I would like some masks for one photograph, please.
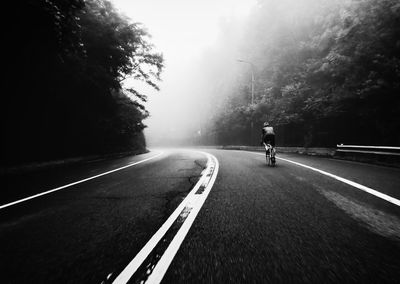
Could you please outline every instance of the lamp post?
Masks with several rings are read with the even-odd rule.
[[[251,103],[253,106],[254,100],[254,64],[251,62],[239,59],[236,60],[239,62],[249,64],[251,68]]]
[[[254,80],[255,82],[254,73],[254,64],[251,62],[239,59],[236,60],[239,62],[249,64],[251,68],[251,106],[253,106],[254,102]],[[253,146],[254,145],[253,140],[253,130],[254,126],[253,124],[253,120],[251,117],[251,146]]]

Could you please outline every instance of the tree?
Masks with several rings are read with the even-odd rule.
[[[400,77],[399,63],[400,57],[400,5],[397,0],[329,1],[310,0],[292,1],[280,1],[267,0],[259,2],[245,28],[246,32],[244,38],[237,44],[242,56],[255,64],[256,72],[255,108],[247,108],[246,116],[251,116],[260,126],[263,120],[268,120],[275,125],[278,131],[278,144],[314,146],[333,146],[337,143],[381,144],[391,144],[398,145],[400,141],[400,123],[397,118],[400,107],[399,87]],[[232,99],[225,105],[228,110],[217,116],[219,120],[226,120],[236,124],[234,127],[248,128],[248,119],[235,119],[240,116],[240,109],[247,106],[248,102],[236,105],[230,102],[240,100],[247,90],[242,86],[248,83],[239,83],[231,95]],[[221,123],[216,123],[216,130],[222,132]],[[248,135],[246,130],[237,135]]]
[[[149,36],[142,25],[131,21],[118,13],[108,0],[44,0],[34,1],[15,1],[12,11],[18,11],[18,16],[14,24],[10,26],[10,36],[7,42],[10,50],[7,55],[12,59],[7,67],[6,91],[2,97],[1,111],[2,131],[5,137],[2,142],[2,155],[5,163],[18,163],[23,161],[53,159],[72,156],[137,149],[143,149],[145,144],[142,131],[145,126],[142,121],[148,114],[142,104],[147,97],[133,89],[123,90],[122,81],[131,76],[138,80],[143,80],[158,90],[157,84],[163,67],[163,59],[161,54],[153,52],[153,47],[148,41]]]

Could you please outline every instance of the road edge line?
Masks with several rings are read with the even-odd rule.
[[[1,205],[0,206],[0,210],[20,203],[39,197],[45,195],[64,189],[84,182],[103,176],[123,169],[142,163],[158,157],[162,155],[165,152],[161,151],[160,153],[156,155],[137,162],[132,163],[122,167],[102,173],[94,176],[70,183],[66,185],[62,186],[43,192],[24,198],[8,203]]]
[[[318,172],[324,175],[328,176],[344,183],[352,186],[358,189],[368,193],[382,199],[395,205],[400,206],[400,200],[385,194],[366,186],[341,177],[322,170],[309,166],[290,160],[284,158],[276,157],[277,159],[285,161],[305,168]],[[265,154],[257,153],[253,153],[259,155],[263,155]]]

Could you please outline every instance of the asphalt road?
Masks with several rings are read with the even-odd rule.
[[[205,187],[211,190],[177,252],[163,278],[162,283],[390,283],[400,283],[400,207],[394,204],[333,178],[278,158],[276,167],[267,167],[262,154],[253,152],[206,149],[218,160],[220,170],[214,170],[215,180]],[[1,183],[0,204],[4,204],[128,165],[132,166],[17,204],[0,209],[0,266],[2,283],[111,283],[158,231],[201,178],[206,176],[207,157],[202,153],[182,149],[164,150],[161,156],[155,157],[159,149],[144,155],[88,163],[77,166],[57,168],[28,174],[3,177]],[[366,186],[400,200],[400,169],[314,157],[280,154],[279,157],[310,166]],[[180,228],[168,230],[172,239]],[[130,282],[140,282],[140,278],[132,277]],[[131,164],[148,158],[153,158],[138,164]]]

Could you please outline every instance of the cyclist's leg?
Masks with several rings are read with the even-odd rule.
[[[266,164],[269,165],[270,155],[269,151],[270,152],[268,145],[267,147],[268,143],[269,142],[264,143],[266,144],[265,149]]]
[[[267,144],[265,146],[266,154],[269,156],[271,153],[271,144],[269,140],[267,140],[263,143]]]
[[[268,147],[267,146],[269,142],[268,139],[265,138],[267,138],[265,134],[263,137],[263,145],[265,149],[266,153],[267,156],[268,152]]]

